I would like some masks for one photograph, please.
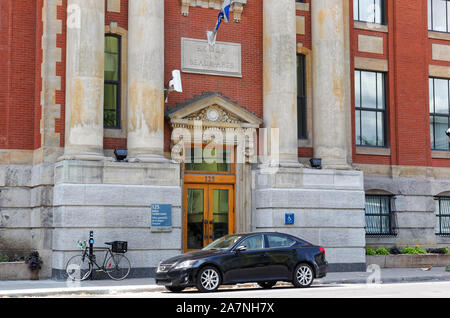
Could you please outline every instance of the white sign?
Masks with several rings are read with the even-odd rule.
[[[207,40],[194,39],[186,38],[182,38],[181,41],[181,66],[182,72],[235,77],[242,77],[241,52],[241,44],[224,42],[216,42],[215,46],[210,46]]]

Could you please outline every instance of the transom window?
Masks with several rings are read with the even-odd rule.
[[[113,34],[107,34],[105,37],[105,52],[104,73],[105,77],[104,88],[104,127],[106,128],[121,129],[120,113],[121,71],[121,40],[120,36]]]
[[[429,81],[429,95],[430,99],[429,103],[430,113],[430,126],[431,146],[432,150],[438,150],[449,151],[449,139],[446,134],[446,130],[450,127],[450,109],[449,86],[450,82],[448,79],[430,78]]]
[[[386,147],[386,114],[385,79],[385,74],[378,72],[355,70],[355,120],[356,142],[356,146],[363,146]]]
[[[428,29],[434,31],[442,32],[446,32],[446,33],[450,32],[450,4],[445,0],[428,0]]]
[[[354,12],[354,20],[359,21],[373,23],[381,24],[385,24],[385,9],[384,0],[353,0]]]
[[[450,197],[435,197],[435,212],[436,218],[435,231],[436,235],[450,236]]]
[[[366,195],[365,202],[365,207],[366,235],[395,235],[395,221],[393,212],[391,210],[391,197],[383,195]]]

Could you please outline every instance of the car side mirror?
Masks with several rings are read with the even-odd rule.
[[[242,245],[242,246],[237,247],[235,250],[237,253],[242,252],[247,250],[247,247]]]

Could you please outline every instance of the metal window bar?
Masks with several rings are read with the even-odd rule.
[[[450,197],[437,197],[436,200],[438,200],[437,210],[435,214],[436,214],[436,223],[435,234],[441,236],[450,236]]]
[[[431,6],[430,7],[430,19],[428,29],[429,31],[438,32],[448,33],[450,32],[449,25],[449,14],[448,7],[449,5],[447,0],[429,0],[427,5]],[[445,5],[446,19],[445,23],[446,31],[444,31],[436,30],[434,26],[434,13],[435,15],[434,8],[434,1],[445,1]]]
[[[357,17],[353,17],[355,21],[365,22],[381,24],[384,25],[386,21],[385,12],[385,1],[383,0],[380,1],[380,9],[379,7],[380,13],[380,20],[381,21],[377,22],[376,17],[376,13],[377,9],[376,0],[373,0],[373,20],[371,21],[361,20],[360,12],[361,12],[360,0],[355,0],[357,1],[352,2],[357,5]]]
[[[365,228],[366,232],[366,236],[393,236],[397,235],[397,229],[396,214],[393,212],[391,196],[383,196],[368,195],[366,198],[366,203],[365,214],[366,224]]]

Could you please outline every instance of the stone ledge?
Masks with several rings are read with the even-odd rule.
[[[441,255],[439,254],[426,254],[410,255],[404,254],[406,255],[366,255],[366,265],[373,264],[379,265],[381,268],[385,268],[424,267],[432,266],[437,267],[444,267],[450,264],[450,254]]]
[[[39,272],[30,270],[28,265],[24,262],[7,262],[5,263],[0,263],[0,280],[39,280]]]

